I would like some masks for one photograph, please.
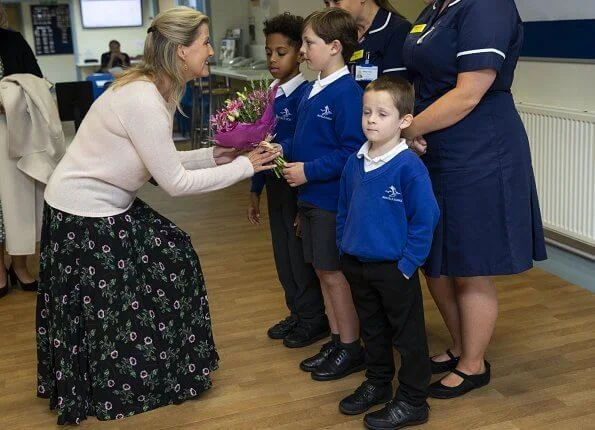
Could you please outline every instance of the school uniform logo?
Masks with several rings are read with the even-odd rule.
[[[326,105],[322,110],[321,108],[321,113],[316,116],[318,117],[327,120],[332,121],[333,119],[332,114],[333,116],[333,112],[330,109],[328,105]]]
[[[293,115],[291,113],[288,108],[286,108],[282,110],[277,116],[278,119],[284,121],[292,121],[292,119]]]
[[[386,195],[383,195],[382,198],[386,200],[397,202],[402,202],[402,197],[401,193],[397,191],[396,187],[392,184],[385,192]]]

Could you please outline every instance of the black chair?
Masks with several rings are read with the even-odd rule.
[[[81,123],[92,104],[94,100],[92,83],[88,81],[78,81],[76,82],[68,82],[56,83],[55,86],[59,115],[62,121],[74,121],[75,125],[77,131]]]

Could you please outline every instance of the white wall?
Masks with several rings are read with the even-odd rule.
[[[241,49],[241,55],[244,55],[244,49],[249,44],[248,27],[251,6],[249,0],[210,0],[210,7],[211,38],[217,55],[220,42],[224,37],[227,29],[241,27],[243,34],[242,36],[244,45]]]

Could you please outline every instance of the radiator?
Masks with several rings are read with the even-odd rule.
[[[544,227],[550,233],[549,237],[571,239],[565,243],[575,244],[574,248],[590,258],[595,258],[595,191],[595,113],[579,112],[543,106],[518,103],[517,108],[525,125],[529,138]]]

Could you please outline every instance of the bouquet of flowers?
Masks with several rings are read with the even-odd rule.
[[[210,117],[210,126],[214,133],[214,140],[217,145],[224,147],[242,150],[249,150],[259,145],[263,145],[273,149],[269,142],[274,138],[273,131],[276,124],[276,119],[274,108],[275,89],[269,89],[265,81],[261,81],[257,84],[252,83],[250,92],[246,87],[243,91],[236,93],[238,98],[226,100],[224,107]],[[279,177],[286,160],[278,156],[275,160],[275,174]]]

